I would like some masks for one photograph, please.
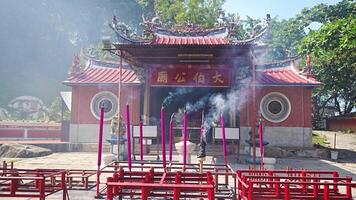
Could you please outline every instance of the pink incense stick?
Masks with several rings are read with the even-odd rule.
[[[98,168],[100,168],[102,155],[102,144],[103,132],[104,116],[104,111],[105,113],[104,107],[101,107],[100,110],[100,117],[99,132],[99,136],[98,153],[98,157],[97,164]]]
[[[139,124],[140,134],[140,160],[143,161],[143,124],[141,120]]]
[[[161,134],[162,151],[162,156],[163,168],[166,169],[166,154],[165,137],[165,122],[164,111],[164,107],[162,107],[161,110],[161,132],[162,136]]]
[[[169,160],[170,164],[172,162],[172,158],[173,144],[173,130],[174,122],[173,124],[174,113],[173,113],[170,120],[169,133]]]
[[[259,137],[260,153],[260,158],[261,166],[263,166],[263,132],[262,121],[260,121],[259,124]]]
[[[101,107],[100,110],[100,116],[99,133],[99,140],[98,149],[97,166],[97,175],[96,186],[97,184],[96,191],[96,197],[98,197],[100,196],[99,192],[100,178],[101,173],[100,168],[101,164],[102,152],[102,143],[103,133],[104,115],[104,111],[105,113],[104,107]]]
[[[186,111],[184,111],[183,126],[183,167],[184,171],[186,167],[187,155],[187,116]]]
[[[129,104],[126,104],[126,125],[127,141],[127,147],[128,155],[127,153],[128,159],[128,167],[131,172],[131,165],[132,167],[131,158],[131,141],[130,124],[130,119],[129,108]]]
[[[224,161],[226,165],[227,163],[227,155],[226,140],[225,127],[224,120],[224,116],[225,115],[221,114],[221,119],[222,135],[223,149],[224,157]]]

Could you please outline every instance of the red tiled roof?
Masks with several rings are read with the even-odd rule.
[[[269,69],[261,70],[257,70],[256,77],[257,84],[266,85],[308,85],[315,86],[320,84],[322,84],[314,79],[316,78],[311,77],[307,77],[303,75],[299,74],[291,69],[290,67],[284,67],[282,68]]]
[[[114,68],[100,67],[95,66],[93,67],[86,67],[82,73],[69,77],[65,82],[64,80],[64,84],[70,85],[81,84],[116,84],[119,82],[120,76],[120,71],[118,68]],[[126,69],[122,69],[122,83],[125,84],[139,84],[141,83],[137,76],[133,70]]]
[[[216,36],[218,35],[212,36],[190,36],[182,37],[174,36],[160,35],[156,35],[152,43],[154,44],[167,45],[215,45],[228,44],[228,41],[222,36]]]

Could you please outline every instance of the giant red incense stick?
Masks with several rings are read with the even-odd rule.
[[[129,105],[128,103],[126,106],[126,125],[127,141],[127,148],[128,156],[127,154],[128,160],[128,167],[131,172],[131,165],[132,167],[131,158],[131,143],[130,122]]]
[[[99,191],[100,179],[100,174],[101,174],[100,170],[102,155],[102,145],[103,131],[104,117],[104,113],[105,111],[103,105],[100,109],[100,116],[99,133],[99,138],[98,149],[97,166],[97,187],[96,196],[99,197],[100,195]]]
[[[97,165],[99,168],[101,164],[102,152],[102,144],[103,132],[104,116],[104,107],[101,107],[100,110],[100,120],[99,131],[99,135],[98,152]]]
[[[143,161],[143,125],[141,120],[139,124],[140,134],[140,160]]]
[[[169,131],[169,161],[171,164],[172,160],[173,144],[173,130],[174,122],[173,124],[174,113],[173,113],[170,120]]]
[[[262,119],[259,123],[259,137],[260,153],[260,158],[261,166],[263,166],[263,134]]]
[[[225,115],[221,114],[221,119],[222,135],[223,148],[224,158],[224,163],[227,164],[227,153],[226,142],[225,127],[224,120],[224,116]]]
[[[162,105],[161,112],[161,140],[162,146],[161,144],[162,148],[162,159],[164,171],[166,168],[166,154],[165,137],[165,121],[164,112],[164,108]]]
[[[187,153],[187,116],[186,111],[184,111],[183,124],[183,166],[184,172],[186,167]]]

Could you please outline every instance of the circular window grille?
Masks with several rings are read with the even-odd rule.
[[[117,114],[118,105],[117,100],[117,98],[113,93],[106,91],[98,93],[92,98],[90,106],[91,112],[95,118],[99,120],[100,118],[100,109],[103,105],[105,113],[104,118],[105,121],[110,120]]]
[[[284,95],[275,91],[264,96],[261,101],[260,105],[260,109],[263,116],[263,117],[269,121],[277,123],[286,120],[290,114],[291,110],[291,105],[289,99]]]

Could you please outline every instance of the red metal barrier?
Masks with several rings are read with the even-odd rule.
[[[170,184],[163,189],[164,193],[173,199],[186,198],[200,198],[202,194],[206,200],[209,196],[213,199],[235,199],[236,195],[236,174],[229,165],[221,164],[204,164],[202,169],[203,175],[200,171],[198,164],[186,164],[186,172],[181,172],[183,164],[177,163],[171,163],[167,166],[165,171],[162,167],[162,162],[134,161],[132,164],[131,174],[127,162],[114,162],[101,169],[101,174],[112,177],[111,182],[120,182],[112,187],[114,194],[127,195],[133,195],[138,194],[140,198],[145,197],[145,194],[150,194],[150,198],[154,192],[154,196],[164,195],[162,194],[156,194],[159,187],[157,184]],[[199,192],[195,194],[186,194],[191,190],[185,191],[184,185],[192,185],[192,187],[203,186],[207,184],[208,181],[206,173],[211,174],[211,179],[209,179],[214,187],[211,191],[205,188],[203,192],[199,190],[194,190]],[[128,187],[132,183],[140,183],[142,187],[134,189],[134,194],[127,193]],[[101,187],[102,195],[106,195],[107,191],[106,190],[107,184],[103,187]],[[152,193],[152,185],[146,185],[148,184],[154,184],[153,191]],[[173,188],[172,185],[181,185]],[[220,182],[216,181],[221,178]]]
[[[171,163],[163,170],[161,162],[139,162],[133,162],[130,172],[127,162],[114,162],[102,168],[100,172],[108,177],[105,186],[100,189],[100,194],[110,200],[117,197],[122,198],[158,199],[167,198],[176,200],[184,198],[191,199],[214,199],[275,200],[281,199],[288,200],[317,199],[330,200],[343,199],[352,200],[352,188],[356,187],[356,183],[352,181],[351,177],[340,177],[338,173],[333,171],[294,170],[290,169],[284,170],[240,170],[234,173],[229,165],[219,164],[205,164],[201,171],[199,164],[186,164],[186,172],[181,172],[183,164]],[[17,169],[5,162],[0,170],[0,197],[34,197],[42,199],[51,194],[63,190],[63,200],[67,198],[67,189],[90,189],[95,181],[90,182],[88,178],[96,174],[97,170],[74,170],[52,169]]]
[[[351,177],[339,177],[338,172],[326,171],[291,170],[237,170],[238,192],[238,199],[250,200],[269,199],[282,199],[286,200],[293,199],[299,200],[310,199],[322,199],[327,200],[348,199],[352,200],[351,188],[356,187],[356,183],[352,183]],[[343,187],[345,189],[346,193],[341,193],[339,189]]]
[[[3,170],[1,174],[0,181],[0,197],[29,197],[27,198],[36,197],[40,199],[40,200],[44,200],[46,196],[57,192],[63,189],[63,200],[66,200],[66,171],[62,170],[29,170],[9,169]]]
[[[205,198],[211,200],[215,199],[214,184],[214,179],[211,173],[207,172],[203,174],[196,173],[176,172],[165,172],[163,174],[156,174],[152,169],[147,172],[135,171],[127,172],[125,177],[123,177],[124,182],[115,182],[115,177],[108,177],[107,180],[107,191],[106,189],[107,200],[112,200],[116,196],[122,198],[126,197],[137,198],[141,197],[141,199],[146,200],[150,197],[169,198],[177,199],[184,198],[198,198],[196,199]],[[162,178],[158,180],[157,176]]]

